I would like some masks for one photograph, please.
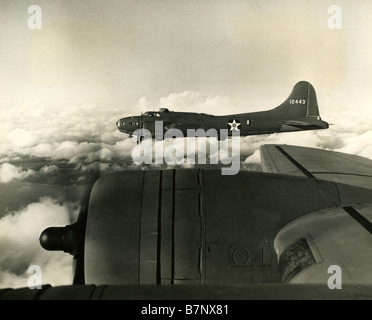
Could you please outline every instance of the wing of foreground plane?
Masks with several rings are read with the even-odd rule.
[[[303,177],[313,181],[330,181],[334,183],[340,196],[345,199],[344,205],[327,208],[299,218],[287,225],[277,234],[274,245],[278,254],[283,263],[289,265],[295,260],[289,255],[295,251],[304,259],[306,249],[312,261],[304,261],[301,266],[308,271],[297,273],[294,267],[290,267],[282,274],[284,281],[291,279],[291,283],[317,282],[322,279],[326,281],[326,268],[332,265],[336,265],[343,269],[343,281],[362,283],[369,283],[372,279],[370,268],[372,261],[372,199],[370,195],[372,188],[372,160],[349,154],[331,151],[287,145],[265,145],[260,147],[262,168],[264,172]],[[346,200],[346,199],[355,196],[360,199]],[[313,264],[311,268],[306,268],[306,263]],[[307,249],[302,248],[305,243]]]
[[[332,181],[365,188],[372,189],[372,160],[354,155],[337,152],[318,149],[286,145],[264,145],[260,147],[262,168],[264,172],[277,173],[298,176],[306,176],[313,179],[319,179]]]

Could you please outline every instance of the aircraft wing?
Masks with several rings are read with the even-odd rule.
[[[372,189],[372,160],[364,158],[359,156],[326,150],[285,145],[264,145],[260,147],[262,169],[264,172],[285,174],[296,176],[306,176],[310,179],[315,179],[328,180],[360,187],[368,189]]]

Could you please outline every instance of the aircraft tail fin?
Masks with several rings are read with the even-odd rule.
[[[274,110],[278,112],[282,116],[289,117],[311,117],[320,118],[317,100],[316,93],[314,88],[309,82],[305,81],[299,81],[294,87],[291,93],[287,99],[279,106]]]

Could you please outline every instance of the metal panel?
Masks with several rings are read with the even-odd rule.
[[[141,224],[140,241],[140,259],[139,284],[157,284],[158,255],[158,224],[160,205],[159,197],[160,193],[160,187],[161,171],[145,171],[144,175],[142,199]]]
[[[139,280],[139,259],[140,221],[142,197],[142,191],[144,171],[128,171],[105,176],[100,178],[93,187],[89,205],[86,229],[84,254],[85,276],[86,283],[103,284],[138,284]]]
[[[174,265],[173,254],[174,249],[173,242],[173,232],[174,198],[174,170],[167,170],[162,172],[162,185],[161,202],[160,233],[160,278],[161,284],[172,284],[173,282]]]
[[[264,175],[250,172],[241,172],[235,176],[224,176],[223,184],[218,182],[221,181],[219,171],[204,171],[206,223],[206,284],[238,284],[264,282],[280,282],[276,256],[273,246],[273,241],[277,232],[285,225],[297,217],[324,208],[334,206],[340,203],[337,190],[333,183],[273,174]]]
[[[202,232],[201,227],[200,204],[200,195],[199,170],[191,170],[187,171],[177,171],[175,179],[176,183],[175,198],[174,242],[174,259],[175,263],[174,276],[174,284],[196,284],[200,283],[200,272],[201,236]]]

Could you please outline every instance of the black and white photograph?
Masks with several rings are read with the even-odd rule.
[[[372,299],[372,1],[276,0],[75,0],[0,0],[0,247],[0,300],[197,300],[201,303],[176,306],[146,303],[136,305],[136,315],[229,315],[229,300]]]

